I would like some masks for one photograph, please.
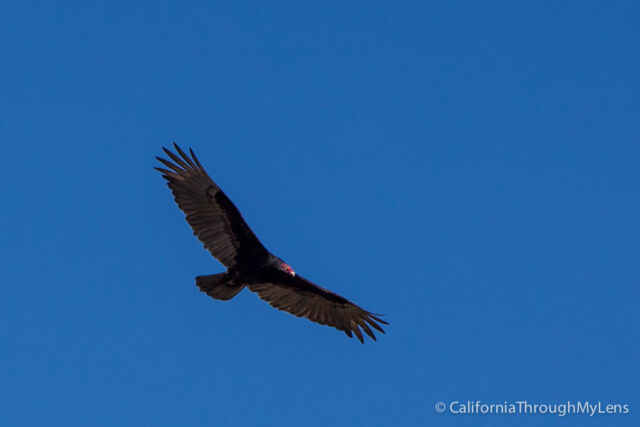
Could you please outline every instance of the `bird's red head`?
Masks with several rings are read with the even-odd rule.
[[[295,273],[293,269],[287,264],[283,262],[281,262],[280,267],[281,270],[293,277],[295,277]]]

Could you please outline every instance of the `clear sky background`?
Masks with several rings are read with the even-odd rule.
[[[640,399],[639,277],[640,263],[640,2],[499,2],[111,2],[2,2],[0,17],[1,266],[0,275],[0,417],[4,426],[383,425],[639,425]],[[387,334],[363,345],[339,332],[278,311],[246,290],[231,302],[217,302],[197,291],[193,276],[223,271],[192,234],[155,167],[154,156],[173,141],[193,149],[266,246],[303,275],[387,317]],[[435,413],[434,403],[459,401],[556,403],[582,401],[630,404],[628,415],[467,416]]]

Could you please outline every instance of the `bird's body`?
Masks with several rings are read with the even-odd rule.
[[[195,234],[203,243],[206,249],[228,269],[225,273],[196,277],[196,285],[211,297],[221,300],[230,300],[245,287],[256,293],[274,307],[321,324],[329,325],[344,332],[350,337],[355,334],[362,343],[363,337],[361,330],[375,340],[371,327],[384,333],[378,323],[388,324],[376,315],[361,308],[344,298],[297,275],[289,265],[266,249],[246,223],[237,208],[208,175],[192,151],[190,157],[174,144],[178,156],[167,149],[163,149],[173,162],[157,157],[167,168],[155,168],[162,173],[174,195],[175,201],[184,213]]]

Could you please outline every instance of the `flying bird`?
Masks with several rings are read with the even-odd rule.
[[[167,149],[162,148],[171,161],[156,157],[166,168],[156,167],[168,184],[180,209],[185,213],[186,219],[194,233],[214,257],[228,269],[225,273],[197,276],[195,280],[201,291],[217,300],[230,300],[245,287],[276,308],[323,325],[334,327],[350,337],[354,335],[363,343],[363,332],[376,341],[372,328],[384,334],[381,324],[388,324],[377,315],[363,309],[340,295],[316,285],[298,274],[284,261],[267,250],[249,227],[234,204],[208,175],[193,151],[189,149],[190,157],[174,142],[176,154]]]

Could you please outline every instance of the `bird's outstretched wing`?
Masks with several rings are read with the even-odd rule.
[[[326,289],[320,287],[297,275],[293,277],[287,276],[272,282],[249,285],[248,288],[275,308],[288,312],[299,317],[304,317],[319,324],[331,326],[346,333],[350,338],[355,334],[359,340],[363,343],[363,335],[361,329],[374,340],[376,339],[371,327],[384,334],[384,329],[377,323],[389,324],[376,315],[363,309],[344,298]]]
[[[239,263],[246,265],[252,265],[259,264],[268,257],[268,252],[245,222],[237,208],[209,176],[193,152],[189,150],[191,158],[174,142],[174,146],[179,156],[164,147],[163,149],[172,162],[162,158],[156,157],[166,168],[154,168],[162,173],[168,184],[180,209],[185,213],[187,221],[190,225],[194,233],[215,258],[229,269]]]

